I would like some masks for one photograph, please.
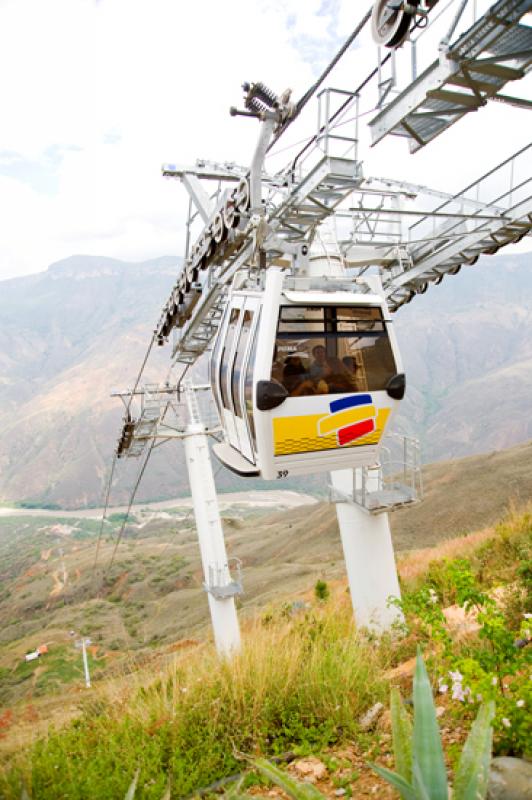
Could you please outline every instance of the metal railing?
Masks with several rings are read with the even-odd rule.
[[[419,443],[417,439],[397,434],[391,434],[384,437],[384,442],[379,449],[379,462],[372,466],[353,469],[353,481],[351,493],[343,494],[330,486],[330,498],[332,502],[346,502],[358,505],[368,512],[373,514],[391,511],[400,507],[418,502],[422,499],[423,491]]]
[[[217,599],[228,599],[243,594],[242,571],[242,563],[240,559],[232,557],[224,564],[209,564],[207,581],[204,584],[205,590],[210,593]]]
[[[528,144],[484,175],[433,209],[429,215],[421,217],[408,228],[408,235],[415,261],[437,249],[439,244],[478,229],[486,219],[500,219],[502,226],[506,218],[511,222],[513,209],[532,199],[532,144]],[[454,215],[467,215],[467,219],[457,219]]]

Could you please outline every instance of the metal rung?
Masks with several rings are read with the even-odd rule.
[[[462,106],[470,108],[477,107],[482,102],[475,96],[463,93],[454,92],[447,90],[432,90],[427,93],[427,97],[428,97],[443,101],[450,104]]]

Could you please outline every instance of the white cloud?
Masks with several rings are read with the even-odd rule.
[[[53,261],[78,251],[134,259],[181,251],[185,194],[176,183],[162,180],[159,167],[163,161],[192,162],[198,157],[249,163],[258,127],[252,120],[230,118],[227,108],[240,102],[242,80],[263,80],[279,91],[290,85],[299,98],[364,11],[350,0],[233,0],[230,4],[204,0],[187,3],[174,0],[3,0],[0,4],[0,104],[3,113],[0,134],[0,273],[3,277],[41,270]],[[366,153],[367,172],[386,174],[457,189],[478,161],[478,139],[487,129],[473,120],[455,127],[458,132],[409,160],[405,142],[390,142]],[[508,149],[527,138],[522,125],[523,111],[491,109],[476,116],[490,122],[490,140],[503,138]],[[365,76],[374,61],[374,50],[367,46],[349,54],[327,83],[353,87]],[[316,128],[314,105],[282,140],[283,147],[306,136]],[[494,153],[486,152],[477,174],[506,153],[499,143]]]

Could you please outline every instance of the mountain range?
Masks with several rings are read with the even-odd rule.
[[[177,257],[165,257],[135,264],[102,257],[75,256],[50,266],[46,272],[0,282],[0,501],[74,508],[100,504],[122,417],[120,401],[109,397],[112,391],[133,385],[160,311],[178,272],[180,261]],[[502,449],[532,439],[531,393],[532,389],[532,254],[487,257],[416,299],[394,316],[407,377],[408,392],[395,426],[397,430],[420,438],[425,462]],[[138,494],[140,500],[173,497],[189,493],[180,444],[171,444],[155,452]],[[126,501],[137,463],[121,463],[111,502],[117,504]],[[169,366],[170,346],[153,350],[144,379],[160,381]],[[246,489],[251,485],[223,471],[216,477],[221,489]],[[290,488],[325,488],[325,479],[302,479]]]

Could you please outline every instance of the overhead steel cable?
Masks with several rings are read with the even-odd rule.
[[[156,444],[156,438],[154,437],[151,441],[143,463],[138,475],[132,492],[129,501],[126,513],[119,532],[111,558],[110,562],[105,572],[106,574],[111,568],[126,525],[128,521],[132,506],[139,486],[143,476],[152,452]],[[159,420],[162,422],[171,404],[168,400]]]
[[[317,80],[301,98],[296,105],[295,113],[288,119],[277,133],[270,143],[267,152],[271,149],[293,121],[298,117],[304,107],[315,93],[319,87],[351,45],[371,17],[372,9],[370,9],[338,52]],[[389,51],[375,69],[371,71],[356,89],[352,92],[352,96],[346,99],[328,120],[328,126],[339,116],[352,101],[353,97],[360,93],[365,86],[377,75],[382,67],[391,59],[393,51]],[[308,140],[305,146],[296,156],[290,170],[293,171],[300,157],[319,137],[325,131],[326,125],[323,125],[318,132]],[[411,32],[425,25],[423,18],[414,22]]]
[[[135,499],[136,494],[150,457],[155,445],[156,440],[154,437],[151,442],[141,468],[137,477],[136,483],[130,496],[128,507],[117,538],[111,557],[109,564],[105,571],[106,575],[113,566],[115,556],[127,523],[129,519],[130,512]]]
[[[363,18],[318,78],[314,83],[300,99],[296,105],[294,114],[284,123],[267,148],[267,153],[271,149],[293,121],[297,118],[305,106],[316,92],[326,78],[334,68],[338,62],[360,33],[371,17],[372,9],[370,9]]]
[[[392,54],[390,51],[376,68],[372,70],[353,92],[351,96],[347,98],[331,116],[327,123],[322,126],[317,133],[308,140],[306,145],[299,152],[294,159],[291,166],[291,171],[293,172],[300,158],[316,141],[325,130],[349,105],[352,101],[354,97],[362,91],[365,87],[378,73],[380,68],[391,59]]]
[[[104,505],[98,537],[96,545],[96,551],[93,566],[93,577],[97,564],[103,531],[107,516],[107,512],[109,505],[110,494],[117,460],[117,450],[115,450],[111,466],[109,477],[106,488]],[[125,418],[127,421],[132,401],[139,384],[155,340],[155,332],[153,332],[152,337],[139,370],[133,389],[125,408]]]
[[[360,113],[354,117],[350,117],[346,120],[340,121],[333,125],[329,125],[329,130],[333,131],[356,120],[373,113],[379,110],[379,106],[375,106]],[[268,157],[272,158],[294,149],[299,145],[303,144],[307,145],[309,142],[308,136],[305,137],[284,147],[277,150]]]
[[[154,343],[156,338],[156,332],[154,331],[142,363],[140,368],[133,388],[128,402],[126,406],[126,415],[128,414],[130,409],[131,403],[139,384]]]
[[[115,449],[106,489],[104,505],[98,537],[96,545],[96,550],[92,572],[93,578],[96,569],[104,526],[106,519],[107,511],[109,503],[110,494],[115,468],[117,461],[117,453]]]

